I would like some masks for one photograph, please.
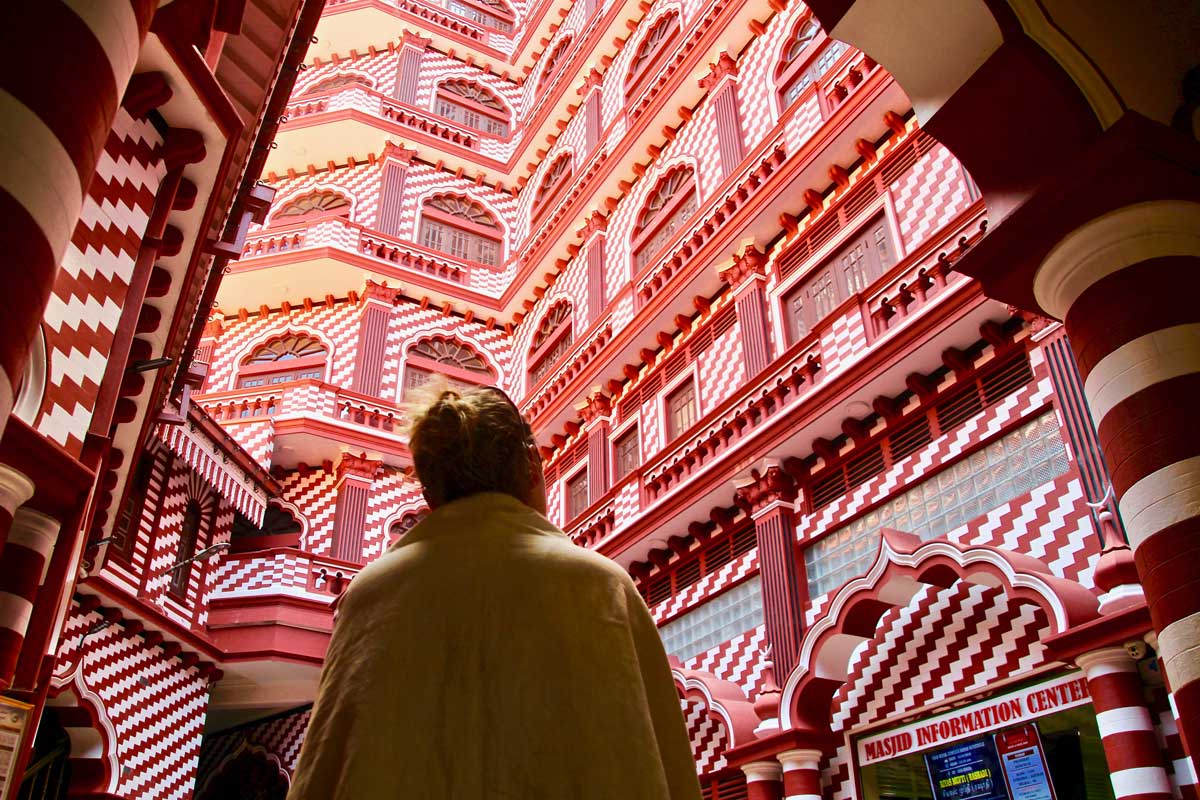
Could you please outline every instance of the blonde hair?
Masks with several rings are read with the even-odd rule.
[[[435,375],[427,384],[412,391],[406,410],[409,445],[417,475],[431,504],[438,505],[484,491],[500,491],[526,501],[532,489],[530,445],[535,444],[529,427],[511,401],[499,391],[486,387],[463,389],[450,386],[445,376]]]

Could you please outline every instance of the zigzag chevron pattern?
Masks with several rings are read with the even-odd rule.
[[[886,719],[894,720],[924,708],[933,707],[1032,672],[1047,662],[1042,640],[1049,627],[1042,611],[1031,605],[1011,603],[1001,589],[960,582],[947,589],[923,587],[905,607],[888,610],[881,619],[874,637],[859,647],[852,657],[850,677],[833,699],[832,729],[847,733]],[[842,748],[828,766],[829,798],[850,798],[848,748]]]
[[[712,674],[719,678],[740,686],[748,698],[753,699],[762,688],[764,663],[762,655],[767,646],[764,624],[758,626],[683,663],[685,668]]]
[[[694,759],[696,763],[697,774],[704,775],[724,768],[726,764],[724,753],[728,746],[728,733],[724,724],[714,716],[710,715],[704,703],[693,699],[683,699],[681,705]]]
[[[96,630],[102,618],[94,612],[83,615],[74,607],[63,634],[52,692],[81,685],[100,704],[96,711],[111,723],[116,739],[109,742],[102,731],[100,735],[106,749],[115,748],[119,771],[116,795],[144,800],[180,800],[190,796],[198,765],[208,698],[208,682],[198,676],[195,667],[185,669],[179,660],[165,657],[160,647],[147,647],[143,638],[128,634],[119,623]]]
[[[77,456],[89,426],[141,242],[159,185],[166,171],[159,156],[162,137],[147,120],[135,120],[122,107],[118,112],[98,162],[77,223],[46,308],[43,325],[48,363],[47,383],[36,429]]]

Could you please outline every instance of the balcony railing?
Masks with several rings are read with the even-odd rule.
[[[379,262],[381,266],[388,265],[429,275],[442,280],[496,295],[498,282],[495,276],[502,268],[457,259],[453,256],[426,248],[416,243],[383,236],[359,224],[340,218],[334,218],[310,223],[302,227],[294,223],[284,228],[265,228],[248,235],[240,259],[242,263],[288,253],[300,255],[307,250],[331,248],[366,257]]]

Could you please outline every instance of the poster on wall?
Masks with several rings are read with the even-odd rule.
[[[16,760],[21,750],[29,720],[31,706],[5,697],[0,697],[0,797],[4,797],[9,786],[10,778],[16,766]]]
[[[924,759],[935,800],[1009,800],[1000,771],[997,752],[992,737],[988,736],[960,742],[949,747],[926,753]]]
[[[996,746],[1009,792],[1013,800],[1056,800],[1038,730],[1035,724],[1031,723],[995,734]]]

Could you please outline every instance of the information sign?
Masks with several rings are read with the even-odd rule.
[[[1012,800],[1056,800],[1049,774],[1038,730],[1035,724],[1028,724],[995,734],[996,744],[1005,778]]]
[[[6,796],[12,774],[16,766],[16,760],[21,750],[29,720],[31,706],[5,697],[0,696],[0,797]]]
[[[999,766],[997,753],[991,735],[961,742],[949,747],[926,753],[924,758],[935,800],[1009,800]]]

